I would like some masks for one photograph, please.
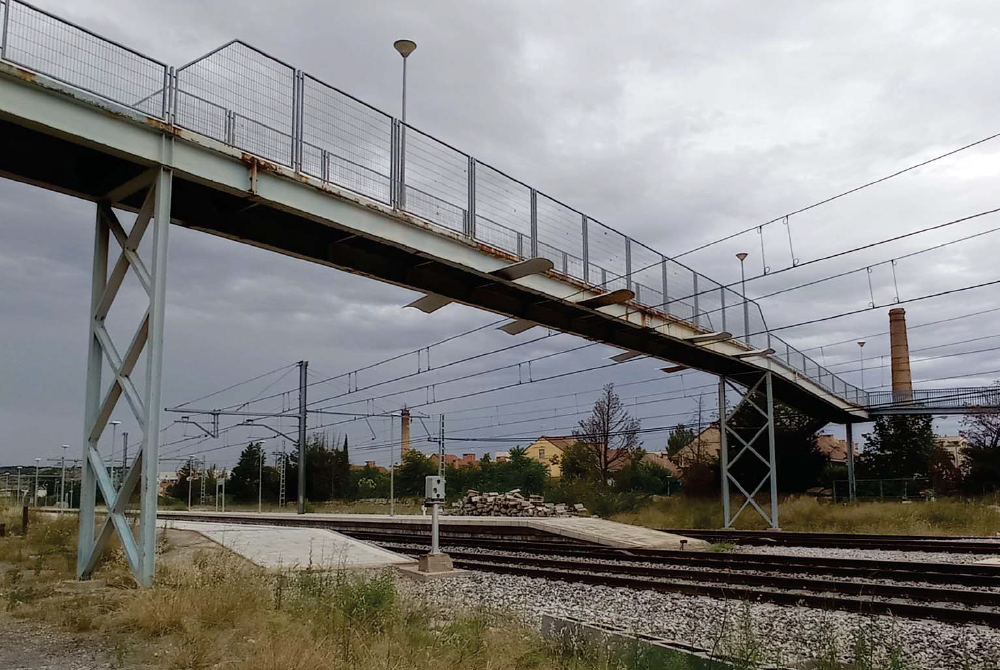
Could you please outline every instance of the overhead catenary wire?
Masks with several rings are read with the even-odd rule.
[[[680,258],[748,233],[762,229],[767,226],[783,221],[788,217],[794,216],[829,203],[873,186],[880,184],[907,173],[1000,137],[1000,133],[995,133],[926,160],[917,163],[874,180],[865,183],[801,208],[789,212],[759,224],[754,225],[739,231],[688,250],[674,256],[674,258]]]

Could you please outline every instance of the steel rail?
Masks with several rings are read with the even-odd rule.
[[[993,628],[1000,628],[1000,610],[963,609],[888,600],[877,600],[872,598],[747,588],[724,585],[692,583],[619,576],[594,572],[589,566],[585,572],[537,567],[526,567],[522,558],[519,564],[493,563],[488,560],[453,560],[456,568],[595,585],[712,597],[722,599],[767,602],[781,605],[830,609],[866,614],[890,615],[918,619],[930,619],[944,622],[986,625]]]
[[[697,529],[657,529],[662,531],[715,542],[730,542],[752,546],[799,546],[803,547],[876,549],[927,552],[988,554],[1000,552],[1000,541],[983,541],[989,538],[958,538],[927,536],[888,536],[827,533],[711,530]]]
[[[678,579],[686,581],[718,583],[760,587],[777,590],[804,591],[819,593],[837,593],[862,597],[879,597],[893,599],[917,600],[935,603],[956,603],[979,607],[1000,608],[1000,592],[907,585],[884,584],[853,581],[836,581],[802,577],[787,577],[764,574],[744,574],[722,573],[691,569],[644,566],[625,563],[595,563],[584,560],[571,560],[498,554],[486,555],[468,552],[448,552],[453,560],[525,565],[540,568],[622,575],[662,579]],[[402,553],[421,553],[423,549],[398,549]]]

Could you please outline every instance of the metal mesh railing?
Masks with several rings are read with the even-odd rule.
[[[166,117],[169,82],[168,69],[166,65],[20,0],[6,0],[2,9],[2,32],[0,36],[0,49],[3,59],[27,69],[39,72],[82,90],[161,119]]]
[[[391,117],[308,75],[304,75],[302,89],[302,171],[327,182],[335,183],[357,193],[386,204],[391,204],[392,181],[393,122]]]
[[[175,76],[176,100],[174,111],[175,123],[196,132],[205,134],[268,160],[292,167],[296,162],[294,130],[297,126],[296,114],[301,106],[297,101],[299,88],[295,69],[242,42],[233,41],[203,57],[178,69]]]
[[[774,360],[851,402],[867,405],[866,394],[769,332],[759,306],[735,292],[492,167],[241,41],[233,41],[173,71],[159,62],[17,0],[1,0],[0,56],[5,60],[201,134],[251,154],[398,209],[520,259],[538,257],[551,259],[555,271],[598,290],[632,289],[635,303],[708,331],[727,331],[752,350],[775,349]]]
[[[987,409],[994,411],[1000,408],[1000,386],[985,387],[933,389],[903,390],[887,390],[871,391],[867,393],[867,408],[876,413],[909,413],[919,410],[930,412],[934,411]]]

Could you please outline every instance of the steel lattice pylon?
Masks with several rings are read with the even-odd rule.
[[[746,507],[751,506],[762,516],[772,529],[778,529],[778,508],[774,432],[774,409],[772,387],[772,372],[764,371],[750,379],[742,379],[736,385],[733,379],[722,376],[719,380],[720,452],[723,504],[725,527],[729,529]],[[748,491],[732,473],[731,468],[748,452],[760,460],[766,468],[766,474],[752,490]],[[735,486],[746,499],[735,514],[731,514],[730,485]],[[770,514],[766,513],[754,498],[768,482],[770,497]],[[740,411],[746,411],[756,420],[749,425],[734,426],[731,421]],[[739,394],[740,399],[732,409],[728,411],[726,400],[727,388]],[[729,446],[730,438],[739,445],[734,457],[730,458]],[[767,459],[761,453],[761,440],[766,440]],[[748,439],[740,435],[738,427],[750,433]],[[764,400],[764,408],[758,403],[762,395]]]
[[[132,573],[141,585],[151,585],[154,575],[158,481],[157,477],[167,246],[172,187],[172,171],[165,166],[153,168],[109,193],[97,206],[90,315],[77,572],[79,579],[91,576],[114,532],[119,536]],[[121,396],[125,397],[142,433],[140,449],[117,492],[98,450],[99,440]],[[124,354],[120,355],[105,326],[105,320],[128,271],[132,270],[148,297],[148,306]],[[127,234],[111,206],[145,188],[145,197],[131,230]],[[125,516],[126,506],[138,486],[141,495],[137,538]],[[96,489],[100,487],[108,512],[99,529],[95,528]],[[150,266],[140,257],[138,247],[148,230],[153,238]],[[131,375],[144,349],[146,368],[141,389],[135,385]],[[113,236],[122,250],[110,273],[108,273],[109,236]],[[102,366],[106,360],[114,377],[108,389],[102,389]],[[168,158],[172,147],[170,139],[164,139],[164,158]]]

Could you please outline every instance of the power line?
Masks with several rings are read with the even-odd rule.
[[[966,150],[994,139],[1000,136],[1000,132],[983,138],[955,149],[874,180],[809,205],[772,219],[761,224],[755,225],[713,241],[706,243],[677,255],[673,258],[680,258],[755,230],[760,230],[769,225],[785,220],[789,217],[800,214],[875,185],[879,184],[911,171]]]
[[[283,366],[269,372],[265,373],[244,381],[233,384],[225,388],[177,405],[175,407],[180,407],[212,397],[246,384],[258,380],[285,369],[293,367],[297,364],[293,364]]]
[[[832,320],[890,306],[891,305],[876,305],[828,316],[799,322],[768,329],[768,330],[751,333],[751,336],[763,334]],[[945,296],[994,285],[1000,284],[1000,279],[968,286],[897,301],[890,304],[906,304]]]
[[[967,318],[1000,311],[1000,307],[987,309],[915,325],[908,325],[907,330],[910,331],[917,329],[945,323],[949,323]],[[854,344],[859,339],[869,339],[879,337],[890,334],[890,331],[884,331],[878,333],[856,337],[813,347],[801,350],[804,352],[830,347],[838,346],[844,344]]]
[[[696,297],[709,294],[763,278],[768,278],[812,265],[905,239],[910,237],[937,230],[999,212],[1000,208],[995,208],[913,231],[830,254],[775,271],[769,271],[727,284],[722,284],[682,297],[669,299],[659,304],[647,306],[651,308],[669,307],[672,303],[683,303]],[[867,265],[857,269],[837,274],[795,287],[783,289],[749,301],[755,304],[758,300],[851,274],[869,268],[899,260],[1000,230],[1000,227],[903,255],[897,258]],[[720,311],[724,308],[716,309],[699,313],[699,315],[709,315]]]

